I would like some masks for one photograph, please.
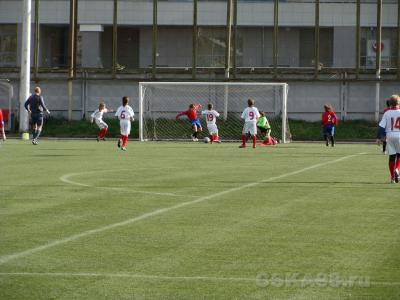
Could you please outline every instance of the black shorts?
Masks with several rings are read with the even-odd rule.
[[[269,129],[268,129],[261,127],[257,127],[260,131],[262,133],[267,133],[271,130]]]
[[[35,124],[39,126],[42,126],[43,124],[43,114],[41,113],[32,113],[31,118],[32,120],[32,124],[35,125]]]

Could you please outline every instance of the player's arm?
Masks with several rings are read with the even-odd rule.
[[[382,140],[385,135],[386,132],[384,131],[386,131],[384,127],[378,126],[376,141],[379,145],[380,144]]]
[[[49,115],[50,113],[50,112],[48,108],[46,106],[44,102],[44,101],[43,97],[40,97],[40,104],[45,110]]]
[[[30,97],[25,101],[24,105],[25,109],[30,113],[31,113],[30,106],[30,98],[32,97]]]
[[[90,122],[93,123],[95,116],[97,110],[95,110],[91,115]]]
[[[214,111],[215,116],[216,118],[220,116],[220,114],[216,111]]]
[[[180,119],[178,118],[184,115],[187,115],[187,111],[185,111],[178,113],[176,116],[176,120]]]
[[[134,120],[134,113],[133,109],[128,110],[130,111],[130,116],[132,123]]]

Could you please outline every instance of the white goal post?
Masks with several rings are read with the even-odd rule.
[[[207,110],[207,103],[212,103],[215,110],[219,112],[220,116],[217,120],[218,129],[222,141],[236,141],[240,140],[243,123],[240,116],[249,98],[255,100],[255,105],[260,111],[264,111],[270,123],[272,131],[271,135],[284,143],[290,142],[291,136],[288,123],[287,110],[288,83],[239,82],[139,82],[139,141],[156,140],[190,140],[191,134],[190,124],[185,116],[175,121],[176,114],[187,109],[191,103],[200,103],[202,107],[198,113],[203,129],[202,137],[209,136],[205,120],[201,114],[201,110]]]

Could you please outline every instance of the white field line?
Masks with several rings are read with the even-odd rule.
[[[159,281],[163,280],[174,281],[214,281],[237,282],[252,282],[256,284],[260,281],[261,285],[263,280],[256,277],[226,277],[204,276],[176,276],[154,275],[127,273],[85,273],[63,272],[1,272],[0,276],[10,277],[14,276],[23,277],[86,277],[113,278],[122,278],[135,279],[154,280]],[[291,284],[302,283],[328,284],[332,283],[330,279],[317,278],[313,279],[283,279],[279,282],[280,286]],[[367,281],[363,283],[364,287],[373,286],[400,286],[400,282],[382,281]],[[343,280],[339,286],[347,287],[350,282],[353,286],[357,286],[358,282],[356,281],[349,281]],[[274,282],[269,285],[274,286]]]
[[[40,246],[0,257],[0,265],[4,264],[12,260],[39,252],[63,244],[74,241],[81,238],[116,228],[125,226],[159,215],[166,213],[173,210],[192,205],[225,195],[234,192],[240,191],[244,189],[253,187],[264,183],[273,181],[298,174],[327,165],[336,163],[366,153],[359,153],[353,155],[345,156],[337,159],[322,163],[319,163],[302,169],[277,176],[268,178],[260,181],[250,183],[233,188],[232,188],[206,196],[200,197],[193,200],[184,202],[168,207],[157,209],[155,210],[130,219],[89,230],[60,239],[49,242]]]
[[[87,171],[75,173],[72,173],[66,174],[58,178],[62,181],[62,182],[77,186],[88,187],[99,189],[111,190],[120,191],[127,191],[137,193],[155,195],[163,196],[180,197],[192,197],[194,196],[178,195],[180,194],[170,193],[158,192],[144,191],[136,190],[136,189],[117,187],[97,187],[92,185],[86,184],[76,181],[69,179],[72,177],[81,175],[85,174],[89,174],[105,172],[118,171],[124,171],[129,169],[121,169],[119,170],[105,170]]]

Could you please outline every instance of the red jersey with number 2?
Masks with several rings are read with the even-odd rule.
[[[322,115],[322,120],[321,122],[322,126],[331,125],[337,125],[337,118],[334,112],[330,111],[332,112],[323,112]]]

